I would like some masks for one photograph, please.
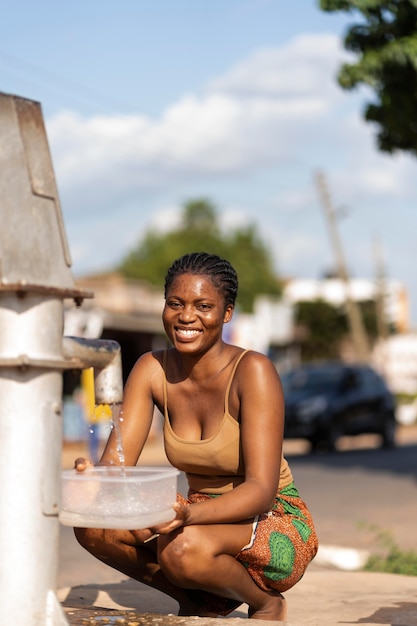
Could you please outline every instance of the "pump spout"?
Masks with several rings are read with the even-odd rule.
[[[112,405],[121,403],[123,399],[123,385],[121,351],[120,345],[116,341],[100,339],[91,339],[63,336],[63,355],[75,369],[85,369],[90,367],[94,367],[94,376],[95,398],[97,404],[108,404]]]

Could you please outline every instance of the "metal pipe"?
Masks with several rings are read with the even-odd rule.
[[[30,624],[34,626],[64,626],[67,622],[55,594],[56,578],[58,565],[59,525],[58,519],[60,491],[62,426],[63,419],[62,402],[62,373],[58,367],[45,367],[45,358],[50,362],[62,362],[58,338],[62,328],[62,301],[31,294],[23,299],[0,291],[1,356],[0,361],[0,427],[2,447],[0,458],[0,509],[1,513],[0,536],[0,602],[3,623]],[[24,348],[25,353],[23,361],[30,361],[30,365],[10,365]],[[38,314],[42,315],[35,324]]]
[[[85,369],[89,367],[94,367],[94,376],[95,396],[97,404],[120,404],[123,399],[123,386],[121,352],[120,346],[116,341],[100,339],[92,339],[73,337],[63,337],[63,341],[62,346],[64,358],[69,360],[69,364],[74,363],[74,369]]]

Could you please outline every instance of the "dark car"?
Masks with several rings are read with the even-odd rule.
[[[395,398],[382,377],[371,367],[364,365],[350,365],[337,362],[328,362],[320,364],[307,364],[294,369],[281,376],[284,390],[286,415],[285,416],[285,437],[289,439],[294,438],[303,438],[309,440],[314,451],[324,444],[330,450],[336,449],[337,440],[344,435],[357,435],[365,433],[380,433],[382,446],[388,448],[395,446],[396,419],[395,414]]]

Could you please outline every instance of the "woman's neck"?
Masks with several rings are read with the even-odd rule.
[[[219,346],[217,345],[207,352],[201,355],[193,355],[183,354],[175,351],[175,361],[179,372],[183,378],[187,378],[194,382],[202,382],[210,380],[223,371],[229,364],[232,359],[232,356],[231,345],[223,343]]]

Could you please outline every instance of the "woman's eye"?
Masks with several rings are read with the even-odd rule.
[[[170,308],[174,308],[175,309],[180,308],[181,304],[178,302],[169,302],[168,304]]]

